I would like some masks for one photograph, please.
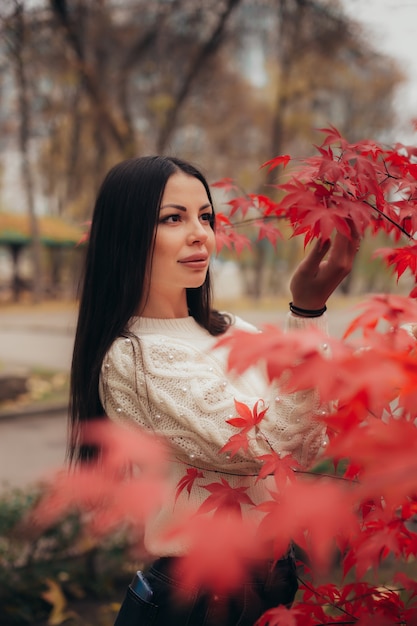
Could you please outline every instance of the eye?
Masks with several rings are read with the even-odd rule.
[[[214,221],[214,216],[213,212],[206,212],[201,215],[200,218],[203,222],[207,222],[208,224],[212,225]]]
[[[171,214],[160,219],[160,223],[176,223],[181,221],[181,215],[179,214]]]

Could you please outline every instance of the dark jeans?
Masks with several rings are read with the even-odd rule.
[[[179,577],[174,578],[171,572],[174,561],[178,563],[178,559],[165,557],[156,560],[145,573],[145,577],[153,593],[150,601],[146,601],[134,594],[129,587],[114,626],[253,626],[257,619],[268,609],[280,604],[289,606],[293,602],[298,586],[296,574],[295,560],[292,554],[280,560],[274,566],[272,562],[266,562],[247,574],[247,580],[233,596],[210,595],[197,589],[187,589],[185,593]]]

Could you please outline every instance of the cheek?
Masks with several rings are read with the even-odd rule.
[[[215,233],[211,228],[210,230],[210,234],[207,241],[207,246],[209,249],[210,254],[214,252],[216,248],[216,238]]]
[[[173,237],[168,234],[162,230],[157,232],[155,240],[154,252],[153,253],[154,261],[160,259],[169,257],[173,253],[171,252],[173,245]]]

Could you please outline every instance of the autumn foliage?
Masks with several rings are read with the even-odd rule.
[[[238,373],[261,360],[270,381],[279,380],[285,393],[316,388],[322,409],[313,417],[326,425],[328,440],[315,466],[303,469],[289,456],[280,457],[273,449],[261,458],[258,480],[274,477],[269,499],[255,506],[243,488],[234,488],[225,480],[206,482],[203,470],[187,468],[175,495],[191,494],[196,483],[208,491],[200,510],[172,533],[185,533],[191,542],[186,571],[188,583],[202,583],[216,590],[231,590],[242,582],[246,560],[262,556],[266,539],[274,547],[276,559],[286,551],[289,541],[294,541],[302,558],[299,593],[292,608],[278,607],[270,610],[257,622],[257,626],[317,626],[323,624],[417,625],[417,590],[415,562],[417,557],[417,345],[410,324],[417,321],[416,289],[407,297],[379,294],[364,300],[341,340],[324,336],[316,329],[285,333],[278,327],[265,327],[260,335],[239,331],[219,340],[229,351],[229,368]],[[274,245],[281,236],[279,227],[283,220],[290,225],[294,236],[302,236],[306,245],[314,239],[331,237],[336,230],[349,237],[353,226],[360,235],[384,231],[392,238],[392,247],[377,252],[399,277],[407,270],[417,276],[417,168],[416,149],[401,145],[387,148],[369,140],[350,144],[333,128],[323,129],[324,139],[315,156],[295,162],[286,154],[266,163],[265,168],[284,170],[285,180],[274,188],[278,200],[255,194],[241,195],[231,178],[215,183],[233,197],[217,221],[218,244],[239,250],[250,243],[239,231],[241,223],[251,223],[260,238],[267,237]],[[104,459],[103,475],[79,468],[74,475],[59,475],[35,514],[45,523],[68,507],[79,506],[86,512],[89,533],[105,533],[117,524],[130,523],[140,544],[143,524],[164,495],[163,473],[164,457],[160,442],[150,442],[124,430],[118,435],[110,433],[116,449]],[[268,408],[261,400],[249,407],[235,400],[236,414],[227,421],[236,430],[220,452],[232,455],[248,449],[249,439],[260,430]],[[255,525],[241,515],[242,509],[257,508],[261,522]],[[128,474],[128,462],[148,468],[137,476]],[[109,437],[103,429],[99,438]]]

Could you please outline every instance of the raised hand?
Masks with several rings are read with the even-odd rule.
[[[360,239],[356,232],[352,232],[352,236],[349,238],[337,232],[333,240],[318,241],[298,266],[290,282],[293,304],[299,308],[311,310],[321,309],[326,303],[328,299],[342,281],[351,271],[354,259],[359,247]]]

